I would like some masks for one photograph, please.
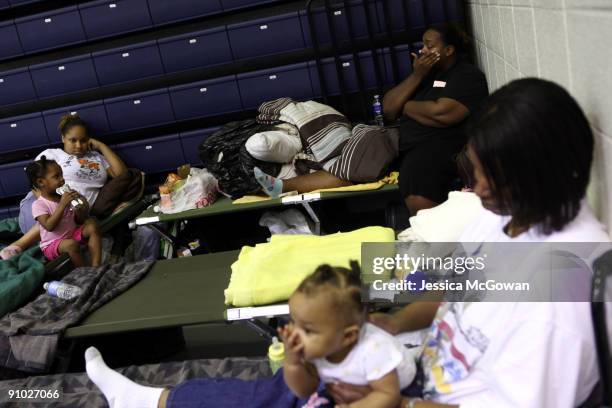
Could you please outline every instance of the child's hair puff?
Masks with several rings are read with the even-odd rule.
[[[354,261],[350,261],[350,268],[338,267],[333,267],[327,264],[320,265],[313,273],[303,280],[295,291],[310,296],[321,292],[325,286],[338,292],[338,296],[333,296],[334,305],[340,309],[353,316],[355,320],[360,320],[364,317],[365,308],[361,301],[361,271],[358,262]]]
[[[50,165],[57,164],[54,160],[49,160],[43,155],[40,159],[28,164],[25,170],[28,179],[31,187],[35,189],[40,188],[37,184],[37,179],[44,178]]]

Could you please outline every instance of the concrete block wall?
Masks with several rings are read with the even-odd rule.
[[[552,80],[564,86],[577,99],[589,118],[596,138],[595,159],[588,196],[590,202],[600,220],[608,226],[608,230],[612,235],[612,48],[609,42],[612,37],[612,0],[468,0],[467,11],[475,42],[477,63],[487,76],[491,92],[514,79],[531,76]]]

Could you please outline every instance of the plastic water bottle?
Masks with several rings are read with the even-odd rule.
[[[273,337],[273,341],[268,350],[268,357],[271,370],[274,375],[283,365],[284,357],[284,344],[278,341],[278,337]]]
[[[70,300],[79,296],[82,294],[82,290],[79,287],[61,282],[62,281],[51,281],[49,282],[45,282],[43,286],[47,293],[52,296],[67,300]]]
[[[384,126],[384,119],[382,111],[382,105],[380,101],[380,96],[378,95],[374,95],[374,101],[372,105],[373,109],[374,117],[375,121],[378,126]]]
[[[57,194],[62,195],[69,192],[73,191],[68,184],[65,184],[60,187],[56,189]],[[73,199],[71,202],[71,206],[73,209],[80,205],[84,204],[83,200],[79,197],[77,199]]]

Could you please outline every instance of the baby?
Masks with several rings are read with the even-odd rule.
[[[291,323],[279,330],[285,346],[284,379],[291,390],[299,397],[306,398],[316,391],[321,380],[326,383],[340,382],[358,385],[369,385],[372,390],[367,396],[351,404],[352,408],[364,407],[395,408],[400,404],[400,390],[410,385],[416,375],[416,366],[413,354],[390,334],[366,321],[366,311],[361,302],[361,285],[359,268],[356,262],[351,262],[351,270],[323,265],[301,283],[289,300]]]
[[[32,187],[40,192],[40,196],[32,205],[32,213],[34,218],[40,225],[41,249],[48,260],[56,259],[61,253],[67,253],[76,267],[85,266],[85,262],[80,252],[79,244],[86,241],[91,255],[92,266],[99,266],[101,261],[101,238],[95,221],[88,217],[89,208],[84,197],[73,191],[64,193],[60,196],[55,190],[64,185],[64,181],[61,168],[54,160],[47,160],[43,155],[41,159],[26,166],[26,173]],[[80,199],[84,203],[75,208],[71,207],[71,201]]]

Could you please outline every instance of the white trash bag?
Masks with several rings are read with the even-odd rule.
[[[170,202],[160,208],[161,212],[167,214],[171,214],[193,209],[204,207],[212,204],[217,200],[218,187],[218,183],[215,177],[206,169],[201,169],[191,167],[189,176],[183,185],[177,190],[172,192]]]
[[[303,234],[314,235],[314,227],[298,209],[289,209],[282,212],[265,212],[260,219],[259,224],[260,226],[267,227],[272,235],[277,234]]]

